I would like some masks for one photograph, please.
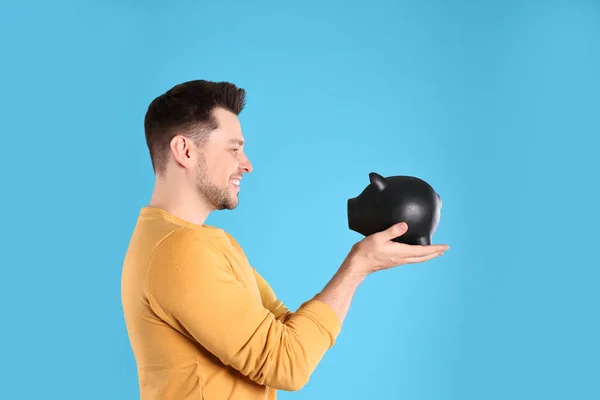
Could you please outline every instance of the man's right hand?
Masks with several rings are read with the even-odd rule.
[[[421,263],[442,255],[450,247],[445,244],[421,245],[410,245],[391,241],[393,239],[402,235],[407,232],[408,228],[407,223],[403,222],[394,225],[383,231],[375,233],[364,238],[353,246],[345,262],[346,266],[354,273],[365,277],[374,272],[388,269],[406,264]]]

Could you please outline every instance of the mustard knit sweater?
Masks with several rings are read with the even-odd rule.
[[[183,220],[157,207],[144,207],[141,211],[124,260],[121,285],[122,303],[126,326],[136,363],[141,400],[169,399],[178,400],[191,399],[276,400],[276,389],[294,391],[303,387],[328,349],[332,347],[341,330],[340,320],[329,306],[313,298],[301,305],[296,312],[291,312],[276,296],[272,289],[250,264],[239,244],[224,230],[207,225],[197,225]]]

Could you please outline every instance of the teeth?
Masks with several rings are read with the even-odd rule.
[[[240,180],[231,180],[231,182],[235,185],[239,186],[240,184]]]

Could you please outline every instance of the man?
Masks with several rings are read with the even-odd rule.
[[[390,240],[406,232],[406,224],[400,224],[368,237],[354,244],[335,275],[322,291],[292,312],[277,298],[273,290],[250,264],[239,244],[224,230],[204,224],[211,210],[236,209],[242,176],[252,171],[252,166],[244,151],[244,140],[238,117],[245,104],[245,90],[224,82],[192,81],[176,86],[152,102],[145,117],[145,135],[156,177],[155,188],[148,206],[142,208],[124,261],[122,276],[122,301],[126,325],[137,366],[141,400],[168,399],[224,399],[241,400],[276,399],[276,389],[294,391],[304,386],[327,350],[333,346],[340,331],[356,289],[370,273],[409,263],[419,263],[441,255],[448,247],[444,245],[412,246],[395,243]]]

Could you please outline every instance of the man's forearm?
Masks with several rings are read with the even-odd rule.
[[[315,296],[315,299],[323,302],[331,307],[337,313],[342,325],[350,307],[353,298],[357,289],[364,280],[367,275],[359,272],[352,259],[348,257],[341,266],[333,277],[320,293]]]

